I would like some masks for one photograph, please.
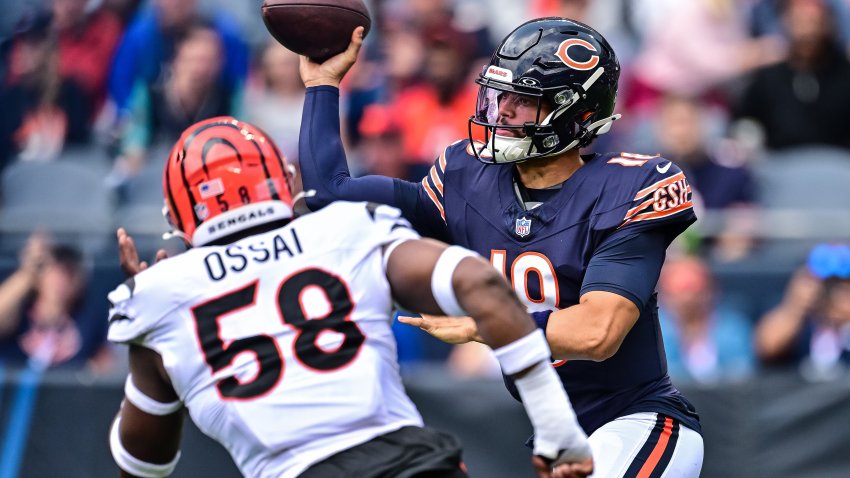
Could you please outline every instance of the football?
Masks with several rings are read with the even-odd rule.
[[[350,42],[352,31],[359,26],[365,27],[364,38],[370,29],[371,21],[368,11],[362,0],[264,0],[262,7],[262,18],[270,34],[285,47],[296,53],[309,57],[313,61],[320,63],[345,50]]]

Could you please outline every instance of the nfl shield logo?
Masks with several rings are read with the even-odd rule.
[[[516,234],[521,237],[524,237],[530,234],[531,223],[531,219],[525,218],[527,217],[524,217],[516,219],[515,230]]]

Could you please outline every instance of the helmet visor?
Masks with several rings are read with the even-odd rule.
[[[482,123],[489,124],[496,124],[499,117],[499,97],[504,92],[485,86],[481,86],[479,90],[475,111],[475,118]]]
[[[474,117],[475,123],[485,126],[495,127],[497,134],[504,134],[510,136],[527,135],[530,127],[539,127],[549,113],[541,96],[535,96],[499,89],[486,85],[482,85],[479,90]]]

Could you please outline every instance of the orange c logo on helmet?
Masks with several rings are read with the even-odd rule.
[[[577,61],[569,55],[570,48],[576,46],[582,47],[592,52],[597,52],[598,50],[590,43],[581,39],[574,38],[563,41],[559,46],[556,54],[561,61],[570,68],[577,70],[590,70],[596,67],[599,63],[600,59],[598,54],[593,54],[590,59],[583,61]]]

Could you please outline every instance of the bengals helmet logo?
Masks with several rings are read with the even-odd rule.
[[[570,56],[570,49],[573,47],[581,47],[591,52],[598,52],[595,46],[585,40],[574,38],[563,41],[559,46],[556,55],[564,64],[573,69],[585,71],[595,68],[599,64],[600,59],[598,54],[591,54],[590,60],[580,61]]]

